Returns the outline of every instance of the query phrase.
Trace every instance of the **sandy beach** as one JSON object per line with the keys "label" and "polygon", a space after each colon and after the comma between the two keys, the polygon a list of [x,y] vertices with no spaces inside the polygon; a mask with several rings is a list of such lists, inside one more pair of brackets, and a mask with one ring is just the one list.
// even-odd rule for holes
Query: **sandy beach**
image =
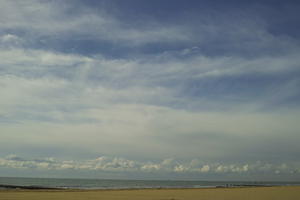
{"label": "sandy beach", "polygon": [[79,190],[44,191],[30,190],[6,190],[0,191],[0,199],[3,200],[71,200],[97,200],[101,199],[106,200],[157,200],[225,200],[280,200],[284,199],[291,200],[295,200],[300,199],[300,186],[290,186],[285,187],[261,187],[239,188],[227,188],[193,189],[151,189],[129,190],[91,190],[87,191]]}

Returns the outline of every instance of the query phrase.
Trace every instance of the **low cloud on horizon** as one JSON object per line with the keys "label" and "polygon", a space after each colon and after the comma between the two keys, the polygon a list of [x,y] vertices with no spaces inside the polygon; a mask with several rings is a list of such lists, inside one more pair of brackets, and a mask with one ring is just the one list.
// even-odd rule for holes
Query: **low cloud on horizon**
{"label": "low cloud on horizon", "polygon": [[[184,177],[193,176],[192,180],[207,178],[214,178],[220,175],[222,181],[224,175],[230,176],[234,179],[241,177],[247,180],[252,180],[261,181],[260,176],[274,176],[273,178],[267,180],[286,180],[286,177],[292,178],[292,180],[296,180],[300,173],[299,167],[299,163],[295,163],[291,166],[289,166],[285,163],[272,164],[267,162],[259,161],[251,163],[204,163],[197,159],[193,159],[185,162],[170,158],[157,162],[149,161],[143,162],[117,157],[112,157],[102,156],[94,159],[78,161],[74,160],[59,160],[52,157],[46,158],[39,158],[31,159],[20,157],[16,155],[10,155],[0,159],[0,166],[2,169],[7,169],[9,175],[15,170],[35,170],[40,174],[52,172],[52,176],[57,172],[61,173],[66,172],[67,175],[72,174],[78,177],[80,177],[83,172],[110,173],[115,174],[114,178],[125,178],[129,179],[136,178],[151,178],[155,179],[158,177],[168,179],[179,179]],[[120,175],[125,173],[129,174],[120,176]],[[93,178],[102,178],[97,176]]]}

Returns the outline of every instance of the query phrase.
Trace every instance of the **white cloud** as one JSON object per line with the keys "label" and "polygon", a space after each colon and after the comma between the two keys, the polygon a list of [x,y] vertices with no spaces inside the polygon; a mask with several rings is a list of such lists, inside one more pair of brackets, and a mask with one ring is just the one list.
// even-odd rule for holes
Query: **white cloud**
{"label": "white cloud", "polygon": [[[13,155],[6,158],[0,158],[0,167],[16,169],[25,169],[48,170],[77,170],[94,171],[119,172],[127,172],[160,173],[164,172],[181,173],[197,173],[201,174],[203,173],[218,174],[231,173],[235,174],[248,173],[256,174],[263,173],[274,173],[276,174],[281,173],[285,174],[299,172],[299,166],[294,164],[289,166],[285,163],[279,164],[262,163],[238,164],[218,164],[216,163],[206,164],[199,168],[192,167],[187,163],[176,160],[174,167],[170,167],[170,161],[174,162],[174,159],[166,159],[160,162],[144,162],[115,157],[101,157],[91,160],[73,161],[75,160],[59,160],[51,158],[39,159],[31,159],[21,158]],[[261,168],[267,165],[269,166],[268,170],[261,171]]]}
{"label": "white cloud", "polygon": [[206,173],[204,172],[209,172],[210,170],[210,166],[208,165],[204,165],[200,170],[200,171]]}
{"label": "white cloud", "polygon": [[[249,166],[248,164],[242,165],[231,164],[229,165],[220,165],[216,167],[215,172],[220,173],[244,173],[249,171]],[[252,168],[253,171],[255,171],[258,169],[256,168]]]}
{"label": "white cloud", "polygon": [[178,165],[174,167],[174,171],[177,172],[184,172],[188,170],[188,168],[187,168],[182,165]]}

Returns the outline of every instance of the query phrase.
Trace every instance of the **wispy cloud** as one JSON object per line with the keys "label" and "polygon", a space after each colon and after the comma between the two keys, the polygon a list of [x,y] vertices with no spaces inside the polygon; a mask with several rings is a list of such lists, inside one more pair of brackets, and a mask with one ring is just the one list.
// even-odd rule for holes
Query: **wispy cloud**
{"label": "wispy cloud", "polygon": [[[21,137],[33,146],[37,143],[47,146],[62,146],[72,136],[73,146],[97,153],[103,152],[119,155],[125,147],[132,155],[151,157],[150,151],[157,157],[168,157],[168,152],[183,157],[223,157],[241,159],[245,153],[249,153],[249,158],[264,159],[269,151],[277,153],[270,160],[276,159],[284,154],[290,160],[299,149],[293,141],[297,141],[297,131],[299,127],[297,120],[299,114],[297,109],[291,112],[285,105],[298,96],[297,84],[298,80],[297,76],[279,76],[288,71],[297,71],[297,57],[253,59],[231,58],[223,57],[214,59],[197,54],[185,59],[177,59],[176,54],[169,54],[165,57],[155,56],[132,59],[117,59],[100,56],[94,57],[18,47],[10,49],[1,48],[0,57],[4,59],[1,65],[1,106],[0,117],[3,131],[1,142],[10,149],[5,143],[14,143],[22,148],[26,147],[14,140]],[[276,144],[281,141],[290,148],[285,152],[278,152]],[[259,76],[255,80],[264,82],[258,84],[242,80],[245,77],[251,79],[254,72]],[[269,144],[263,144],[259,138],[271,137]],[[231,149],[232,139],[240,140],[240,144]],[[177,149],[177,145],[184,145],[187,149],[183,152]],[[258,68],[266,63],[274,68]],[[273,80],[273,76],[282,78],[279,82]],[[86,138],[84,144],[81,139],[83,132]],[[289,134],[287,138],[282,137],[282,132]],[[270,109],[263,109],[271,103]],[[281,106],[275,102],[285,102]],[[108,144],[113,144],[114,149],[110,148]],[[264,152],[258,154],[254,149]],[[19,136],[22,131],[27,134]],[[224,156],[224,147],[227,152]],[[140,144],[136,143],[137,137]],[[134,145],[139,151],[135,151]]]}
{"label": "wispy cloud", "polygon": [[[101,9],[96,12],[91,8],[82,4],[75,3],[71,4],[64,2],[53,1],[49,2],[43,2],[35,0],[25,2],[15,1],[2,1],[1,6],[1,16],[2,22],[0,26],[3,31],[12,30],[18,32],[27,32],[23,36],[29,39],[28,43],[37,44],[47,43],[47,40],[62,40],[60,39],[70,40],[69,33],[74,37],[89,40],[110,41],[111,43],[120,42],[124,45],[140,45],[155,42],[188,41],[189,39],[185,32],[181,30],[179,26],[162,26],[159,24],[154,24],[151,27],[139,28],[132,27],[123,23],[103,9]],[[37,40],[32,40],[34,36]],[[79,10],[77,6],[81,6]],[[74,10],[76,14],[72,13]]]}

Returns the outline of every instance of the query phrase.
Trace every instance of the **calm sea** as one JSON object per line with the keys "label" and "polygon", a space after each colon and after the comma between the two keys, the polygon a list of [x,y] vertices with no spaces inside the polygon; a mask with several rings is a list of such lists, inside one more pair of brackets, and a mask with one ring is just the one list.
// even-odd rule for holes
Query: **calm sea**
{"label": "calm sea", "polygon": [[24,186],[34,186],[56,188],[65,188],[88,189],[123,189],[146,188],[193,188],[216,187],[223,187],[246,186],[264,186],[287,185],[300,185],[300,182],[248,182],[226,181],[187,181],[153,180],[118,180],[96,179],[66,179],[44,178],[20,178],[4,177],[0,177],[0,188],[5,188],[5,185]]}

